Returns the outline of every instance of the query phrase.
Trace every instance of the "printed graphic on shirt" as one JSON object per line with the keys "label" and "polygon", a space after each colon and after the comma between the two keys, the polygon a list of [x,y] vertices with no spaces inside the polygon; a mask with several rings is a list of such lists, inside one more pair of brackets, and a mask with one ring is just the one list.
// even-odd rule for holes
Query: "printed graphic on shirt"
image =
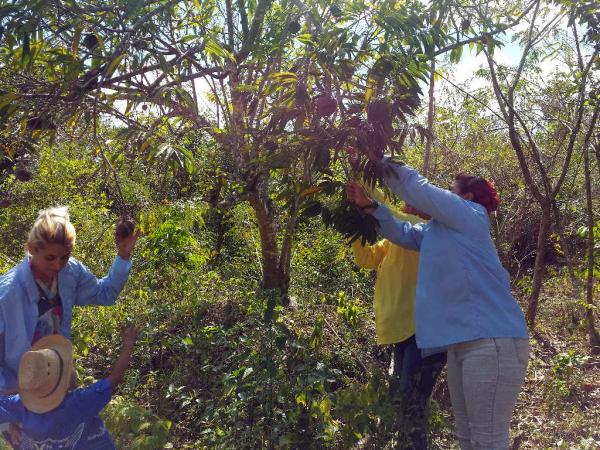
{"label": "printed graphic on shirt", "polygon": [[36,280],[38,290],[40,295],[38,303],[38,319],[32,342],[32,345],[41,338],[50,335],[59,333],[63,317],[63,311],[61,299],[57,291],[55,279],[52,286],[49,290],[42,282]]}
{"label": "printed graphic on shirt", "polygon": [[37,441],[24,433],[22,435],[21,446],[20,448],[24,450],[41,450],[64,449],[72,449],[77,445],[81,438],[85,427],[85,423],[81,423],[71,435],[63,439],[53,439],[49,438],[43,441]]}

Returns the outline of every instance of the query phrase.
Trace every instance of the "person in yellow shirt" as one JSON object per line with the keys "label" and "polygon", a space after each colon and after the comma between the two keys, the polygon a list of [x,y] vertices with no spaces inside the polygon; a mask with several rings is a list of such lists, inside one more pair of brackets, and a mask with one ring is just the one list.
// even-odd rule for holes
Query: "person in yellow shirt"
{"label": "person in yellow shirt", "polygon": [[[419,257],[418,252],[399,247],[386,240],[382,240],[371,246],[363,246],[358,240],[352,244],[356,263],[360,267],[377,271],[374,296],[374,304],[377,344],[382,345],[392,345],[393,357],[391,371],[390,390],[395,404],[399,406],[401,414],[401,432],[398,448],[420,450],[427,450],[426,406],[436,381],[446,362],[446,353],[444,348],[438,353],[423,357],[416,344],[415,335],[415,298]],[[429,220],[429,217],[407,204],[403,212],[393,211],[400,219],[414,224]],[[379,201],[383,200],[381,195],[375,191],[374,196],[380,196]]]}

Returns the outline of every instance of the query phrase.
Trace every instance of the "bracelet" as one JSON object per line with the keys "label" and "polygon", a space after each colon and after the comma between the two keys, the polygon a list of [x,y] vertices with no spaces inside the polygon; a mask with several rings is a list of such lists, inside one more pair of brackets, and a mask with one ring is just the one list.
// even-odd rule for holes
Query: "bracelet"
{"label": "bracelet", "polygon": [[372,208],[374,211],[379,205],[379,203],[377,201],[373,200],[372,202],[364,206],[360,207],[360,210],[362,211]]}

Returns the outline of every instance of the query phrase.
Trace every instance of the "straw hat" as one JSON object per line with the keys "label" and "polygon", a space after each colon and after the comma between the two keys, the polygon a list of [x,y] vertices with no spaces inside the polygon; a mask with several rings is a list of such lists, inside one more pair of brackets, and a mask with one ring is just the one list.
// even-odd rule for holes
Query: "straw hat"
{"label": "straw hat", "polygon": [[21,400],[26,408],[35,413],[41,414],[51,411],[61,404],[69,387],[72,370],[72,355],[73,351],[71,342],[61,335],[53,334],[42,338],[35,343],[30,351],[23,354],[20,362],[18,374],[18,390]]}

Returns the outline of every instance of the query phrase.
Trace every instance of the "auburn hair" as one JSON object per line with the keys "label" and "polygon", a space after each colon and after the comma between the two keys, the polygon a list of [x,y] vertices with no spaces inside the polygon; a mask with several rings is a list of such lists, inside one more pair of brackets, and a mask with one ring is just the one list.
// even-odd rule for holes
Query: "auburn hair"
{"label": "auburn hair", "polygon": [[455,180],[462,195],[469,193],[473,195],[472,201],[477,203],[485,207],[489,213],[497,210],[500,202],[495,185],[492,181],[488,181],[481,177],[462,173],[455,176]]}

